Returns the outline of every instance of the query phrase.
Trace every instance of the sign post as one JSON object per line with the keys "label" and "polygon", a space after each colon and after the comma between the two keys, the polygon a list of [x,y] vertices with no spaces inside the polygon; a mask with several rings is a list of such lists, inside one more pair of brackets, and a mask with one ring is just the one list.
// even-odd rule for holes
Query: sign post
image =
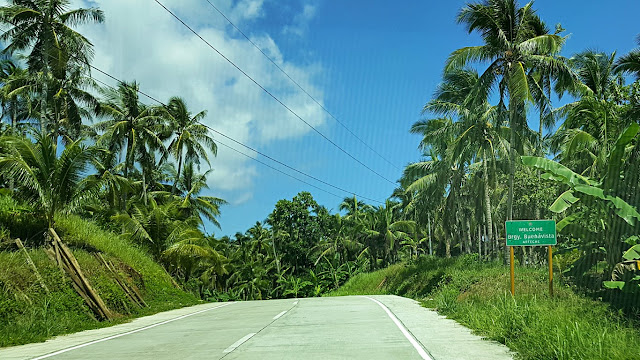
{"label": "sign post", "polygon": [[515,294],[515,279],[514,258],[514,248],[515,247],[511,246],[509,247],[510,251],[510,282],[511,286],[510,287],[512,296],[516,295]]}
{"label": "sign post", "polygon": [[552,220],[511,220],[505,222],[506,236],[506,242],[510,249],[510,264],[511,294],[515,294],[514,257],[514,246],[548,246],[549,268],[549,290],[550,296],[553,296],[553,278],[552,255],[552,245],[557,245],[556,223]]}
{"label": "sign post", "polygon": [[552,298],[553,296],[553,273],[552,254],[552,248],[550,244],[548,247],[548,254],[549,274],[549,293]]}

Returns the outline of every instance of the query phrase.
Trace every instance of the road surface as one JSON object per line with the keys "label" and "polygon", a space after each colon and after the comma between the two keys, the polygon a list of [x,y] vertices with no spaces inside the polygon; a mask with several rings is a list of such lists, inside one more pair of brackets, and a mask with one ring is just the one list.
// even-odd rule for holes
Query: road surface
{"label": "road surface", "polygon": [[130,323],[58,337],[42,343],[0,349],[0,360],[29,359],[76,360],[128,359],[177,360],[198,359],[405,359],[459,360],[468,359],[499,360],[512,358],[507,348],[499,344],[483,340],[458,324],[422,307],[416,301],[396,296],[349,296],[339,297],[296,299],[205,304],[166,312],[134,320]]}

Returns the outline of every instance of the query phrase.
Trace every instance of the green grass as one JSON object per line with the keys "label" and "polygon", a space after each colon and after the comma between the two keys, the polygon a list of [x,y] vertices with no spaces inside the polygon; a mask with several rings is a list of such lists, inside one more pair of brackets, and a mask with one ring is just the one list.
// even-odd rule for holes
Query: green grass
{"label": "green grass", "polygon": [[[77,217],[58,218],[56,228],[64,242],[69,245],[85,275],[110,309],[118,314],[115,320],[104,322],[95,321],[91,312],[73,289],[69,279],[46,254],[42,247],[32,248],[28,251],[50,291],[49,295],[40,287],[32,270],[28,267],[23,253],[15,251],[0,251],[0,347],[43,341],[53,336],[122,323],[136,317],[194,304],[199,302],[194,296],[173,286],[169,275],[143,251],[113,234],[100,229],[97,225]],[[138,272],[141,276],[131,277],[149,306],[142,309],[131,303],[114,280],[112,275],[91,253],[100,252],[124,274]]]}
{"label": "green grass", "polygon": [[586,298],[575,293],[567,286],[556,285],[554,298],[549,297],[546,269],[516,268],[516,297],[510,295],[508,268],[496,263],[478,263],[469,256],[456,259],[424,258],[411,265],[396,265],[376,272],[358,275],[330,295],[394,294],[418,299],[425,305],[470,328],[477,334],[504,344],[517,353],[519,359],[628,359],[637,358],[640,347],[640,332],[636,324],[613,311],[604,303]]}

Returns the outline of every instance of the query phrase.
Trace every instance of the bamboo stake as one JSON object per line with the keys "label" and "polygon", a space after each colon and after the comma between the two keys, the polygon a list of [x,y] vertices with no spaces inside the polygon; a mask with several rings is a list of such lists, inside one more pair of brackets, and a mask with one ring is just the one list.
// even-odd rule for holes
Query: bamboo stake
{"label": "bamboo stake", "polygon": [[139,307],[145,307],[147,306],[143,299],[139,298],[135,292],[131,289],[125,280],[120,277],[119,273],[115,271],[115,270],[104,258],[101,253],[94,253],[94,256],[113,274],[114,278],[125,294],[133,303]]}
{"label": "bamboo stake", "polygon": [[50,292],[44,281],[35,264],[31,258],[23,244],[19,238],[17,238],[16,240],[15,238],[15,243],[24,255],[25,255],[27,263],[31,268],[35,275],[37,280],[42,288],[43,288],[48,295]]}
{"label": "bamboo stake", "polygon": [[52,243],[57,254],[57,258],[60,258],[65,269],[72,279],[75,284],[76,291],[84,298],[87,303],[98,316],[107,320],[111,319],[113,316],[111,312],[107,307],[99,295],[95,292],[82,272],[80,267],[75,257],[61,240],[53,228],[49,228],[49,233],[52,237]]}

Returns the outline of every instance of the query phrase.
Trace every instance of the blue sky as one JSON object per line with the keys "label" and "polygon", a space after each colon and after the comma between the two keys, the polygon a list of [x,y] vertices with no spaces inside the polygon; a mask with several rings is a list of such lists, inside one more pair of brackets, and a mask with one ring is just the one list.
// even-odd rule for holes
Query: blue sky
{"label": "blue sky", "polygon": [[[343,123],[396,166],[389,165],[355,139],[295,87],[254,49],[204,0],[166,0],[165,4],[198,29],[200,33],[258,81],[334,141],[377,172],[394,181],[400,177],[402,166],[419,159],[418,145],[419,137],[408,133],[410,125],[421,118],[421,109],[439,83],[445,58],[456,48],[480,44],[478,35],[468,35],[454,18],[466,1],[342,1],[210,0],[224,12]],[[105,10],[107,23],[97,26],[87,26],[82,29],[96,45],[96,65],[123,79],[139,79],[142,90],[164,99],[176,94],[183,95],[194,111],[208,109],[208,124],[292,166],[345,189],[383,201],[395,187],[346,156],[300,122],[172,19],[152,1],[109,0],[93,2]],[[341,199],[312,188],[220,147],[217,159],[213,161],[214,174],[209,182],[211,194],[227,199],[230,203],[222,208],[221,229],[207,228],[217,235],[231,235],[265,219],[278,199],[291,198],[301,191],[310,191],[319,203],[336,212]],[[539,0],[534,7],[551,29],[560,22],[570,36],[562,55],[567,56],[588,48],[625,53],[634,48],[640,29],[637,22],[640,5],[637,1],[617,1],[609,8],[600,1],[561,1]],[[305,179],[342,197],[349,195]]]}

